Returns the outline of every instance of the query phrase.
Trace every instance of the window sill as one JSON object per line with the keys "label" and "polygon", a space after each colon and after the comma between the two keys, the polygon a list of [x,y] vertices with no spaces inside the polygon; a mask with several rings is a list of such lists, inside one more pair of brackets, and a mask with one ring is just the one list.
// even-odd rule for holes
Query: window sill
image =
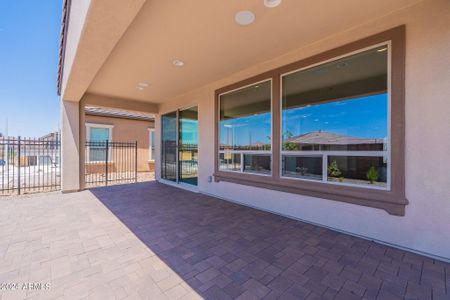
{"label": "window sill", "polygon": [[278,179],[272,177],[268,178],[262,178],[258,175],[234,173],[218,171],[214,175],[214,180],[218,182],[222,181],[285,192],[304,195],[314,197],[343,202],[370,207],[384,210],[392,215],[401,216],[405,216],[405,206],[409,203],[404,195],[390,191],[373,189],[369,189],[361,187],[353,187],[337,185],[330,185],[319,182],[303,182],[293,179],[282,178]]}

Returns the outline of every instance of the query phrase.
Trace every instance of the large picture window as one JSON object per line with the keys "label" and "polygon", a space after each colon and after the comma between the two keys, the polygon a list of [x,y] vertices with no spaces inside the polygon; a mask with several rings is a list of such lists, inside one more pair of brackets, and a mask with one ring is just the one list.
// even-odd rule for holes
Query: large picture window
{"label": "large picture window", "polygon": [[405,26],[400,26],[303,59],[216,90],[216,131],[215,181],[225,181],[240,184],[379,208],[396,215],[404,215],[407,202],[405,194],[405,161],[404,157],[405,139]]}
{"label": "large picture window", "polygon": [[219,104],[220,113],[219,136],[219,150],[220,170],[226,171],[243,172],[258,174],[271,174],[271,81],[267,80],[233,91],[220,95]]}
{"label": "large picture window", "polygon": [[312,67],[282,75],[281,85],[282,95],[282,114],[281,125],[282,129],[281,174],[284,177],[319,181],[331,183],[388,189],[389,167],[389,119],[388,64],[389,46],[385,44],[377,47]]}

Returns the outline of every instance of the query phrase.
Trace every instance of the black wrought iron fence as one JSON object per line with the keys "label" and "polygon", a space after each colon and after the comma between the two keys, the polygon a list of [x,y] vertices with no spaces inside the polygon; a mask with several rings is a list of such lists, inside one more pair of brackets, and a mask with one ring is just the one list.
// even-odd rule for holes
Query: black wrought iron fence
{"label": "black wrought iron fence", "polygon": [[[174,141],[164,142],[163,147],[161,165],[161,177],[166,180],[186,182],[194,184],[197,184],[198,170],[198,144],[181,144],[177,146]],[[178,156],[176,155],[178,150]]]}
{"label": "black wrought iron fence", "polygon": [[107,141],[96,142],[92,141],[86,141],[85,146],[85,181],[86,187],[105,186],[111,184],[137,182],[137,142],[129,142]]}
{"label": "black wrought iron fence", "polygon": [[0,137],[0,195],[6,195],[32,193],[52,191],[60,189],[60,135],[56,133],[47,138]]}
{"label": "black wrought iron fence", "polygon": [[198,169],[198,148],[197,144],[184,144],[179,146],[179,165],[180,171],[185,177],[192,176],[197,177]]}

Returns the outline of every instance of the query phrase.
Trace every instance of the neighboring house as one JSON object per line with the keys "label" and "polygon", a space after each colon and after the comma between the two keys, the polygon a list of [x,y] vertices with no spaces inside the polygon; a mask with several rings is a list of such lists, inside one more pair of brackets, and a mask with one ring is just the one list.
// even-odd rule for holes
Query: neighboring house
{"label": "neighboring house", "polygon": [[1,142],[0,145],[0,157],[5,163],[9,162],[9,164],[16,166],[20,164],[21,167],[44,166],[57,166],[59,163],[59,151],[53,151],[58,148],[61,138],[59,132],[53,132],[38,138],[20,138],[20,159],[19,156],[19,141],[18,137],[0,137]]}
{"label": "neighboring house", "polygon": [[[132,143],[137,142],[137,172],[154,172],[154,166],[155,149],[154,140],[154,115],[150,114],[89,106],[85,110],[86,141],[93,142],[93,146],[88,147],[86,155],[87,172],[91,173],[102,169],[99,163],[105,163],[105,151],[100,143],[107,140],[110,142],[128,142]],[[123,157],[122,153],[116,153],[111,152],[109,157],[110,165],[113,169],[115,165],[123,163],[130,160],[130,157]],[[100,142],[96,148],[95,142]]]}
{"label": "neighboring house", "polygon": [[387,142],[385,139],[375,138],[361,138],[348,136],[331,132],[313,131],[301,135],[285,138],[283,147],[289,147],[296,150],[303,151],[308,151],[312,150],[321,151],[337,151],[341,150],[358,151],[381,151],[385,150]]}
{"label": "neighboring house", "polygon": [[[287,152],[282,161],[283,173],[286,177],[311,179],[326,181],[331,180],[337,182],[353,184],[371,184],[380,187],[387,185],[387,157],[388,155],[387,150],[388,142],[386,139],[374,138],[358,138],[330,132],[314,131],[296,136],[285,138],[281,148]],[[367,177],[367,173],[372,167],[375,168],[378,177],[375,184],[370,182]],[[350,152],[355,150],[359,156],[343,156],[337,154]],[[297,155],[297,151],[305,153],[310,153],[314,156],[307,158]],[[378,155],[368,156],[368,153],[379,153]],[[327,174],[330,178],[325,179],[323,174]],[[335,174],[331,177],[333,170]],[[291,156],[288,152],[294,153]],[[363,154],[367,156],[362,158]]]}
{"label": "neighboring house", "polygon": [[[450,188],[450,126],[450,60],[450,1],[444,0],[363,1],[354,0],[342,1],[226,1],[220,0],[174,1],[154,0],[92,1],[65,1],[63,19],[57,92],[61,95],[62,158],[62,191],[77,191],[85,187],[80,177],[85,157],[78,151],[91,136],[84,132],[85,118],[91,123],[97,122],[84,112],[86,105],[155,114],[155,177],[159,182],[206,194],[434,256],[450,260]],[[111,131],[101,130],[93,135],[114,136],[118,123]],[[132,127],[131,120],[121,119],[125,127]],[[123,137],[132,140],[132,129]]]}

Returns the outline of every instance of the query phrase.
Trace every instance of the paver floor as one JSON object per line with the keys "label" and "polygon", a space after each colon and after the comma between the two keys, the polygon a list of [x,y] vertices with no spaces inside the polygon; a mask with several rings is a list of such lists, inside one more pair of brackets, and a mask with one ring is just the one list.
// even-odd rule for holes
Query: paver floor
{"label": "paver floor", "polygon": [[21,286],[14,290],[0,290],[1,299],[50,299],[54,298],[95,299],[304,299],[450,299],[450,264],[428,258],[276,215],[227,202],[205,195],[189,192],[154,182],[100,188],[71,194],[52,194],[29,197],[0,198],[0,283],[40,283],[49,285],[39,289],[25,289]]}

